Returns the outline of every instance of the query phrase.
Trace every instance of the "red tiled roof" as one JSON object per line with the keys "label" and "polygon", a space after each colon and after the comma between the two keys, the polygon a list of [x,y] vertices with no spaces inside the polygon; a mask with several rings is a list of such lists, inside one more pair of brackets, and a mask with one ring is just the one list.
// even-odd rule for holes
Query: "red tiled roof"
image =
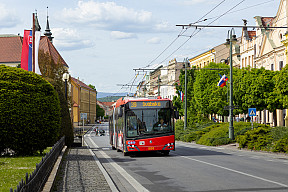
{"label": "red tiled roof", "polygon": [[81,81],[73,77],[71,77],[71,80],[81,87],[83,87],[96,92],[96,91],[97,90],[93,89]]}
{"label": "red tiled roof", "polygon": [[14,36],[12,37],[0,37],[0,63],[21,63],[22,42],[22,37],[18,36]]}
{"label": "red tiled roof", "polygon": [[273,22],[274,18],[275,17],[262,17],[261,19],[263,26],[267,26],[267,25],[271,26]]}
{"label": "red tiled roof", "polygon": [[107,106],[112,107],[112,105],[116,102],[101,102],[102,104]]}
{"label": "red tiled roof", "polygon": [[[0,63],[21,63],[22,44],[23,38],[20,36],[13,36],[7,37],[9,36],[5,37],[0,37]],[[39,47],[39,49],[40,49],[44,50],[45,54],[47,51],[49,54],[53,59],[55,63],[58,63],[58,61],[62,62],[64,66],[68,67],[67,63],[66,63],[57,50],[54,46],[49,40],[46,36],[41,36]]]}
{"label": "red tiled roof", "polygon": [[256,31],[247,31],[250,39],[253,39],[253,37],[256,37]]}
{"label": "red tiled roof", "polygon": [[57,63],[58,63],[58,61],[62,62],[63,65],[67,67],[68,67],[67,63],[65,61],[54,46],[50,41],[47,36],[41,36],[39,47],[39,49],[45,50],[43,51],[46,53],[48,52],[51,57],[52,57],[54,62]]}

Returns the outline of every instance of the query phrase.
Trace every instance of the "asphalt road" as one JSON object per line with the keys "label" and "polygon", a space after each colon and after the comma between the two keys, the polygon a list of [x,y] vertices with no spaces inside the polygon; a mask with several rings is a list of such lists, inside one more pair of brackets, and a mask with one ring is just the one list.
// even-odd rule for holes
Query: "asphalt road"
{"label": "asphalt road", "polygon": [[[168,192],[172,191],[215,192],[245,192],[252,191],[269,192],[273,191],[280,192],[288,192],[288,156],[282,155],[277,155],[269,153],[253,152],[245,150],[239,150],[235,148],[223,147],[209,147],[190,143],[176,142],[176,151],[171,151],[169,156],[163,156],[157,153],[143,153],[132,156],[125,156],[120,152],[116,152],[116,150],[112,150],[109,144],[109,136],[96,136],[94,132],[86,134],[85,141],[95,154],[109,175],[119,191],[163,191]],[[100,124],[101,128],[105,129],[108,134],[108,130],[107,124]]]}

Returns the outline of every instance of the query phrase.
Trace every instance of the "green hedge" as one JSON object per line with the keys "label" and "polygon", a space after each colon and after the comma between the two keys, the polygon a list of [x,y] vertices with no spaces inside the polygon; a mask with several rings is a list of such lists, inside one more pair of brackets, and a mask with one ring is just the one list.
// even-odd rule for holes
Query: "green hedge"
{"label": "green hedge", "polygon": [[0,145],[1,152],[7,148],[14,150],[16,154],[23,155],[32,154],[38,150],[42,151],[49,146],[52,146],[56,141],[59,134],[61,118],[60,115],[60,106],[58,96],[52,85],[45,80],[40,76],[32,72],[28,72],[21,69],[0,65]]}

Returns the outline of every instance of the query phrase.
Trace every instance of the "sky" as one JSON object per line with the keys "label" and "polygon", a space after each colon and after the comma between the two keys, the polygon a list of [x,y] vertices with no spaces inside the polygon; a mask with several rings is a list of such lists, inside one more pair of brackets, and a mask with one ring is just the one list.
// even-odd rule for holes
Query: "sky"
{"label": "sky", "polygon": [[[242,19],[248,20],[248,25],[255,25],[255,16],[276,16],[280,0],[141,0],[120,0],[116,1],[92,0],[8,0],[0,0],[0,34],[19,34],[23,36],[24,29],[30,29],[32,25],[32,13],[37,11],[42,33],[45,33],[47,15],[48,11],[50,29],[54,38],[53,43],[56,48],[69,66],[69,71],[72,76],[81,80],[85,83],[94,85],[98,92],[135,92],[136,87],[131,88],[118,85],[129,84],[138,84],[144,77],[144,73],[139,73],[132,69],[149,68],[161,65],[168,65],[169,61],[175,58],[179,61],[190,58],[225,42],[228,32],[231,28],[183,28],[175,25],[195,23],[201,25],[243,25]],[[241,36],[241,28],[235,29],[237,37]]]}

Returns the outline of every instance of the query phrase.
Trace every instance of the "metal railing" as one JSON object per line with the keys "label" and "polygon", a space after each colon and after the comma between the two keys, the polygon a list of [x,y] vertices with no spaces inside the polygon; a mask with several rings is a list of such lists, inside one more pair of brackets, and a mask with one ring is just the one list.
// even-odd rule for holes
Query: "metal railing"
{"label": "metal railing", "polygon": [[[63,136],[60,140],[55,143],[51,150],[43,157],[42,158],[41,162],[38,164],[36,164],[36,168],[33,172],[33,173],[28,176],[27,172],[26,175],[25,182],[22,178],[17,187],[18,188],[14,190],[14,192],[37,192],[41,191],[47,180],[59,155],[65,145],[65,136]],[[13,192],[13,188],[10,188],[10,192]]]}

